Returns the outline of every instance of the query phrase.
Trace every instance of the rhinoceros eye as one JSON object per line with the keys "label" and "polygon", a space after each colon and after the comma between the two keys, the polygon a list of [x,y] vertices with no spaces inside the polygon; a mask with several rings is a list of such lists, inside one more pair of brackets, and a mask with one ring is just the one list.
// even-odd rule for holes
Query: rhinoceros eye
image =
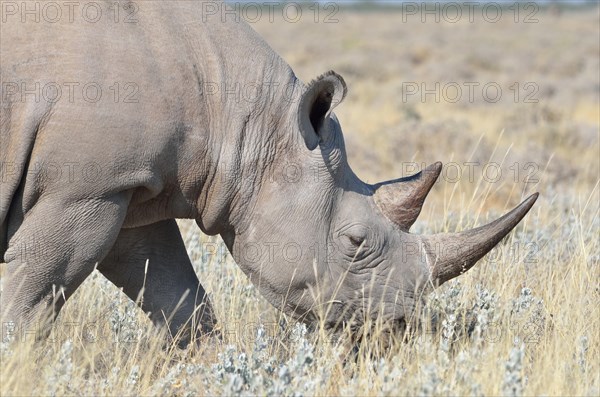
{"label": "rhinoceros eye", "polygon": [[340,236],[344,242],[344,244],[355,251],[360,248],[364,249],[368,244],[367,240],[368,236],[368,228],[360,225],[352,225],[352,226],[345,228],[340,231]]}
{"label": "rhinoceros eye", "polygon": [[349,241],[356,247],[360,247],[364,241],[364,239],[360,237],[354,236],[348,236]]}

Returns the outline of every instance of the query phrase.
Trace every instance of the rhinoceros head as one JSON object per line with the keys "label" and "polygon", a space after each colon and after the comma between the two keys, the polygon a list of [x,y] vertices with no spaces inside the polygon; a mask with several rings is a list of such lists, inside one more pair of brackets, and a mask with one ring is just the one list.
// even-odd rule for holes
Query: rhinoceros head
{"label": "rhinoceros head", "polygon": [[393,323],[402,323],[412,312],[423,293],[459,275],[469,269],[515,227],[535,202],[537,194],[530,197],[509,213],[488,225],[460,233],[428,235],[412,235],[409,230],[419,214],[425,198],[441,172],[441,163],[436,163],[413,176],[371,185],[363,182],[353,173],[348,164],[340,125],[332,110],[346,95],[346,85],[339,75],[329,71],[304,88],[288,122],[293,142],[285,148],[285,155],[274,159],[274,177],[268,179],[262,186],[247,229],[226,240],[237,262],[269,301],[287,313],[309,322],[321,319],[329,327],[336,328],[344,323],[362,324],[367,319],[378,317]]}

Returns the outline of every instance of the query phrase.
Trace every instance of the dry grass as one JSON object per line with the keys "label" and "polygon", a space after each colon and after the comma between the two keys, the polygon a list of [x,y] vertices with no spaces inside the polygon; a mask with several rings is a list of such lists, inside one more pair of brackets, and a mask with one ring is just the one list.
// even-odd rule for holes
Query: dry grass
{"label": "dry grass", "polygon": [[[210,339],[200,347],[184,351],[163,348],[162,339],[132,302],[96,273],[85,282],[61,313],[50,340],[35,343],[32,338],[2,345],[0,395],[212,395],[216,394],[327,395],[598,395],[600,391],[600,319],[599,118],[598,11],[540,14],[538,25],[474,23],[470,24],[400,23],[397,13],[340,11],[338,25],[315,24],[308,20],[295,24],[261,22],[254,26],[305,82],[331,68],[343,74],[350,88],[348,99],[336,110],[345,130],[350,161],[358,173],[371,182],[407,173],[407,162],[478,162],[472,182],[465,175],[456,182],[449,173],[435,187],[414,230],[426,233],[478,225],[511,206],[528,193],[539,190],[542,195],[529,215],[500,247],[467,274],[437,290],[420,315],[422,327],[406,341],[394,341],[379,359],[370,354],[379,347],[377,334],[353,353],[317,332],[306,332],[270,307],[232,261],[221,242],[203,235],[188,222],[182,222],[188,249],[202,283],[211,294],[223,333],[222,344]],[[504,100],[494,104],[477,99],[472,103],[402,101],[402,82],[450,82],[454,81],[498,82],[505,91],[513,82],[536,82],[540,88],[537,105]],[[502,164],[502,177],[493,183],[482,179],[482,168],[490,161]],[[219,243],[218,254],[208,254],[207,244]],[[526,181],[528,171],[534,172],[537,182]],[[530,161],[536,168],[524,168]]]}

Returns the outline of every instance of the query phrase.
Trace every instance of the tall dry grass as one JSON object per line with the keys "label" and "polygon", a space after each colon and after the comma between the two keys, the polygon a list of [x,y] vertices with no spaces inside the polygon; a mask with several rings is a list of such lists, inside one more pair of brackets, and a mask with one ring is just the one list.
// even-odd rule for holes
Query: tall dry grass
{"label": "tall dry grass", "polygon": [[[214,241],[189,228],[186,241],[197,271],[215,305],[223,340],[207,339],[201,346],[184,350],[164,346],[164,335],[156,334],[150,323],[131,301],[95,272],[83,285],[62,312],[49,340],[35,342],[32,335],[2,346],[2,395],[212,395],[216,394],[337,395],[597,395],[599,384],[600,330],[598,272],[599,266],[597,188],[592,196],[554,202],[542,197],[531,214],[504,243],[470,272],[436,291],[419,314],[420,327],[402,341],[400,337],[381,349],[381,326],[353,352],[344,340],[329,339],[317,330],[310,333],[269,306],[226,253],[206,255],[206,246]],[[459,212],[461,228],[473,223],[478,214]],[[440,231],[448,227],[441,223],[436,230],[424,227],[427,232]]]}

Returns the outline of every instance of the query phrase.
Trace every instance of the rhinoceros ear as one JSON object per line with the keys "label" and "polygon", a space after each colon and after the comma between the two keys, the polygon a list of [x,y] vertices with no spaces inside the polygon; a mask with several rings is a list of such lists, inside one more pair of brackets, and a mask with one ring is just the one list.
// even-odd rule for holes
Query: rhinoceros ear
{"label": "rhinoceros ear", "polygon": [[344,98],[347,92],[347,87],[342,77],[333,71],[329,71],[311,82],[304,93],[300,101],[299,111],[300,129],[308,150],[314,150],[322,139],[322,128],[331,112]]}

